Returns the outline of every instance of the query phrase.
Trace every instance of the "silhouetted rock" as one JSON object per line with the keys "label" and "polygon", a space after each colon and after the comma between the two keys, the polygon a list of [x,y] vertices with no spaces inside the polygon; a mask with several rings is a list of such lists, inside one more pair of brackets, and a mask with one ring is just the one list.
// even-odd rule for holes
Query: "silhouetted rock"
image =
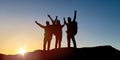
{"label": "silhouetted rock", "polygon": [[99,59],[103,60],[107,59],[105,60],[120,60],[120,51],[119,51],[116,49],[110,46],[100,46],[96,47],[92,47],[78,48],[74,49],[76,48],[66,48],[54,49],[49,51],[35,50],[37,51],[27,53],[23,56],[18,54],[16,55],[6,55],[0,54],[0,60],[89,60],[87,59],[92,60],[99,60]]}

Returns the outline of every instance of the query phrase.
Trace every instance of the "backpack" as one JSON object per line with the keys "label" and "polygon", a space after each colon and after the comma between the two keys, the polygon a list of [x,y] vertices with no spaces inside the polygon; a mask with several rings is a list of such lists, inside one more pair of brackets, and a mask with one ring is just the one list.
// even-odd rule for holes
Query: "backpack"
{"label": "backpack", "polygon": [[76,21],[72,22],[72,25],[73,35],[76,35],[78,30],[78,26]]}

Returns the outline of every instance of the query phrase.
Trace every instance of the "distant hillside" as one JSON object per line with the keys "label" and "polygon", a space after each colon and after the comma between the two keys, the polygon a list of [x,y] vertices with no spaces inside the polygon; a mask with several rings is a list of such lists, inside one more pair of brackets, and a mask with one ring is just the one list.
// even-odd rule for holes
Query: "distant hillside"
{"label": "distant hillside", "polygon": [[33,52],[26,53],[24,56],[18,54],[16,55],[6,55],[0,54],[0,60],[89,60],[87,59],[92,60],[99,60],[99,59],[103,60],[107,59],[106,60],[110,59],[108,60],[120,60],[120,51],[117,50],[110,46],[99,46],[97,47],[93,47],[79,48],[76,49],[72,48],[67,48],[55,49],[48,51],[37,50]]}

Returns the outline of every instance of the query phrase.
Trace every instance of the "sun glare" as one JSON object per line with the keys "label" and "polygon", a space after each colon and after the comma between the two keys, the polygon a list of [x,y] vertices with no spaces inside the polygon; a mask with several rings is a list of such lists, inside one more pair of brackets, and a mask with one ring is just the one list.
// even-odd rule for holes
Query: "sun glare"
{"label": "sun glare", "polygon": [[27,52],[23,49],[20,49],[19,52],[19,54],[23,55]]}

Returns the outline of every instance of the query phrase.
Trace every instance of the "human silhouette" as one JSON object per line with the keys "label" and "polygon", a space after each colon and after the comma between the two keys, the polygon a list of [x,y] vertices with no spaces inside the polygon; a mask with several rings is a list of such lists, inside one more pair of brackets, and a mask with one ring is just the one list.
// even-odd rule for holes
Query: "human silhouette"
{"label": "human silhouette", "polygon": [[61,48],[62,35],[62,28],[63,28],[65,24],[61,25],[60,20],[58,20],[58,16],[57,15],[55,20],[52,19],[50,15],[48,15],[48,16],[52,22],[53,23],[53,27],[52,25],[54,32],[53,31],[54,34],[56,39],[55,46],[55,50],[57,48]]}
{"label": "human silhouette", "polygon": [[57,15],[54,21],[48,13],[48,16],[52,22],[52,32],[55,36],[57,34],[54,32],[58,31],[56,29],[56,22],[58,17]]}
{"label": "human silhouette", "polygon": [[36,21],[34,22],[39,26],[44,29],[45,33],[44,34],[44,39],[43,50],[46,50],[46,45],[48,45],[47,48],[47,50],[50,50],[50,45],[52,37],[52,27],[49,23],[49,21],[46,21],[46,26],[45,26],[41,24]]}
{"label": "human silhouette", "polygon": [[74,17],[72,22],[71,19],[72,21],[71,17],[68,17],[68,24],[66,21],[64,16],[64,22],[67,26],[67,32],[66,30],[67,36],[68,49],[70,47],[70,43],[72,39],[74,47],[75,48],[77,48],[75,38],[76,33],[77,35],[77,28],[78,30],[76,19],[76,15],[77,11],[74,11]]}

